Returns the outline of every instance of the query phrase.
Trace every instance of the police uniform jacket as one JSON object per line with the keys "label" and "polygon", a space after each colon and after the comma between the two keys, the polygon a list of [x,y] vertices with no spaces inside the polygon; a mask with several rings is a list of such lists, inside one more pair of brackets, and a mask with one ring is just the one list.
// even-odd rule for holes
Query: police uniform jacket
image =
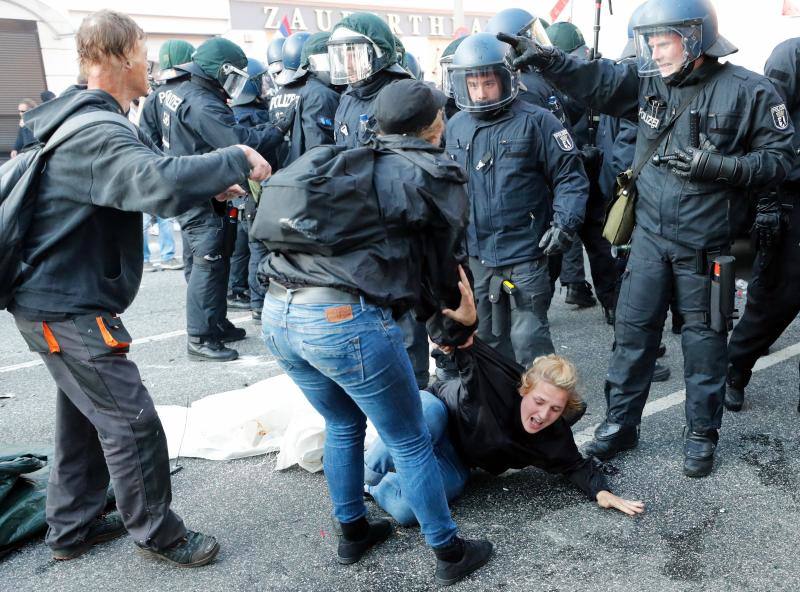
{"label": "police uniform jacket", "polygon": [[[282,134],[270,124],[256,127],[248,127],[237,124],[233,111],[226,103],[224,92],[205,79],[192,75],[190,79],[182,83],[174,90],[168,90],[163,101],[162,132],[162,142],[166,153],[177,156],[207,153],[219,148],[240,144],[244,144],[258,151],[264,158],[269,159],[271,150],[282,141]],[[216,216],[210,198],[206,203],[196,207],[179,218],[180,223],[185,226],[198,224]],[[183,191],[183,187],[173,184],[173,191]]]}
{"label": "police uniform jacket", "polygon": [[[377,125],[373,112],[373,104],[379,92],[387,85],[397,80],[411,77],[410,74],[405,74],[381,70],[373,76],[371,80],[360,86],[355,87],[351,86],[341,95],[339,105],[336,111],[334,121],[334,135],[336,144],[352,147],[363,145],[373,138]],[[367,135],[360,131],[360,118],[362,114],[369,115]]]}
{"label": "police uniform jacket", "polygon": [[764,77],[732,64],[721,64],[709,57],[679,85],[670,86],[659,76],[639,78],[635,64],[619,64],[603,59],[590,62],[568,57],[557,51],[554,61],[543,73],[558,86],[579,100],[602,112],[638,121],[636,160],[644,157],[649,143],[657,138],[684,100],[696,91],[698,85],[705,85],[659,145],[657,154],[670,154],[689,147],[689,112],[696,109],[701,115],[700,130],[721,154],[746,158],[752,172],[739,188],[720,182],[704,182],[690,181],[674,174],[668,167],[647,162],[637,180],[636,223],[644,229],[692,248],[701,249],[720,246],[728,242],[730,237],[729,208],[739,206],[747,190],[780,182],[786,176],[793,163],[792,144],[793,127],[783,100]]}
{"label": "police uniform jacket", "polygon": [[303,80],[286,86],[285,90],[296,93],[297,103],[294,125],[291,131],[291,139],[288,156],[284,166],[289,164],[298,158],[307,151],[316,146],[334,144],[334,121],[340,98],[339,94],[317,78],[310,72]]}
{"label": "police uniform jacket", "polygon": [[[331,287],[361,295],[374,304],[391,307],[396,318],[413,307],[421,320],[434,317],[429,328],[431,335],[438,329],[450,335],[453,323],[439,314],[443,307],[457,308],[460,301],[457,266],[466,260],[463,242],[468,213],[464,171],[444,155],[442,150],[416,137],[397,135],[379,136],[373,172],[373,182],[387,231],[387,239],[367,244],[353,251],[331,257],[294,252],[270,252],[259,267],[260,275],[268,276],[287,288],[312,286]],[[389,148],[412,152],[427,162],[425,170]],[[455,342],[461,343],[470,335],[468,331]]]}
{"label": "police uniform jacket", "polygon": [[168,95],[168,91],[172,92],[176,89],[185,81],[189,79],[189,73],[184,74],[167,80],[156,86],[146,98],[141,110],[139,124],[140,129],[144,132],[154,145],[163,150],[164,148],[162,137],[162,119],[164,115],[164,101]]}
{"label": "police uniform jacket", "polygon": [[483,265],[490,267],[506,266],[536,259],[543,255],[538,243],[552,221],[570,231],[575,231],[583,221],[588,193],[588,183],[579,154],[569,133],[549,110],[516,99],[510,106],[492,119],[482,120],[467,112],[459,112],[448,123],[446,134],[446,150],[453,160],[465,167],[469,179],[470,221],[467,233],[467,246],[470,256],[479,258]]}
{"label": "police uniform jacket", "polygon": [[[250,168],[241,149],[232,147],[194,158],[165,157],[141,131],[136,135],[130,130],[114,124],[99,124],[82,131],[64,142],[48,157],[47,164],[39,179],[36,210],[23,246],[22,258],[27,267],[9,310],[31,320],[62,320],[70,316],[99,311],[122,313],[132,302],[141,281],[143,244],[141,212],[145,211],[164,218],[176,216],[236,183],[244,183]],[[38,138],[45,142],[69,117],[94,110],[122,113],[121,107],[111,95],[99,90],[86,90],[76,87],[32,111],[26,121]]]}
{"label": "police uniform jacket", "polygon": [[[772,52],[765,65],[765,74],[773,83],[784,99],[794,126],[794,145],[796,153],[800,155],[800,36],[782,42]],[[800,156],[795,161],[794,165],[786,180],[796,184],[800,183]]]}
{"label": "police uniform jacket", "polygon": [[603,114],[600,118],[597,133],[597,146],[603,156],[599,179],[599,185],[603,195],[607,199],[613,198],[616,188],[616,177],[621,173],[631,168],[633,162],[637,135],[637,127],[635,123],[623,118],[618,118]]}

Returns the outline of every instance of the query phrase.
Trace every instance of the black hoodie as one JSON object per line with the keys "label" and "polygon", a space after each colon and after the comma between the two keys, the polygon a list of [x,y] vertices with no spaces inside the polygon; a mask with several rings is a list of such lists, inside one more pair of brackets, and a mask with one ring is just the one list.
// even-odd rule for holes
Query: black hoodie
{"label": "black hoodie", "polygon": [[[166,218],[172,217],[222,191],[233,184],[245,182],[249,167],[241,149],[231,147],[201,156],[165,157],[140,133],[138,137],[122,126],[109,123],[87,128],[66,141],[51,154],[40,177],[36,211],[23,246],[23,280],[9,308],[12,313],[31,320],[60,320],[71,316],[101,311],[121,313],[129,306],[136,294],[141,280],[143,259],[142,211]],[[104,91],[73,87],[58,97],[31,111],[25,119],[39,141],[46,142],[59,126],[72,116],[96,110],[124,113],[115,99]]]}

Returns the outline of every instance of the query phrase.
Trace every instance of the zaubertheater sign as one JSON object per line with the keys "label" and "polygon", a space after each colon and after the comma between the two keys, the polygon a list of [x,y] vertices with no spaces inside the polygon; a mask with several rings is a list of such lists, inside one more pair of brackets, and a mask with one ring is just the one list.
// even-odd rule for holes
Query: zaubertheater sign
{"label": "zaubertheater sign", "polygon": [[[265,29],[269,31],[278,31],[285,16],[293,33],[300,31],[308,32],[330,31],[337,22],[348,15],[358,11],[366,11],[373,12],[385,20],[395,35],[452,38],[455,30],[453,13],[390,8],[362,6],[301,3],[258,2],[243,0],[231,0],[230,5],[231,28],[241,30]],[[469,33],[479,32],[483,30],[491,14],[464,14],[464,25]]]}

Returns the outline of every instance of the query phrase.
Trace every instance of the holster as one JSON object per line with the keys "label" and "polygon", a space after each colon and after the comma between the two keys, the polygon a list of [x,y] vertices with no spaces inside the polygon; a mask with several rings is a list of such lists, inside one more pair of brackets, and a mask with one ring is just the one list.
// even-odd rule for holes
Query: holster
{"label": "holster", "polygon": [[711,267],[710,298],[710,328],[718,333],[726,333],[732,329],[735,310],[735,257],[727,255],[720,255],[713,259]]}
{"label": "holster", "polygon": [[509,308],[505,306],[505,301],[506,295],[502,288],[503,276],[494,275],[490,278],[489,287],[489,300],[492,304],[492,334],[496,337],[500,337],[509,320]]}

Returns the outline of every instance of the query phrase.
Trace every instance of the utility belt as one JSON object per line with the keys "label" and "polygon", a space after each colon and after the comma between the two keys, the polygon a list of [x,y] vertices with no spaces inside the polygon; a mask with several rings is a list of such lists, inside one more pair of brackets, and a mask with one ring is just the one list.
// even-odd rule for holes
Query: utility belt
{"label": "utility belt", "polygon": [[268,294],[277,299],[297,304],[356,304],[362,302],[362,297],[357,295],[334,288],[326,287],[308,287],[293,289],[288,289],[282,286],[272,279],[269,284]]}
{"label": "utility belt", "polygon": [[709,308],[707,312],[697,313],[683,313],[684,319],[688,322],[698,321],[709,326],[715,332],[724,334],[732,330],[734,321],[738,312],[735,308],[735,257],[728,255],[729,248],[718,247],[711,249],[700,249],[696,251],[695,262],[695,270],[697,274],[710,277],[709,292]]}

